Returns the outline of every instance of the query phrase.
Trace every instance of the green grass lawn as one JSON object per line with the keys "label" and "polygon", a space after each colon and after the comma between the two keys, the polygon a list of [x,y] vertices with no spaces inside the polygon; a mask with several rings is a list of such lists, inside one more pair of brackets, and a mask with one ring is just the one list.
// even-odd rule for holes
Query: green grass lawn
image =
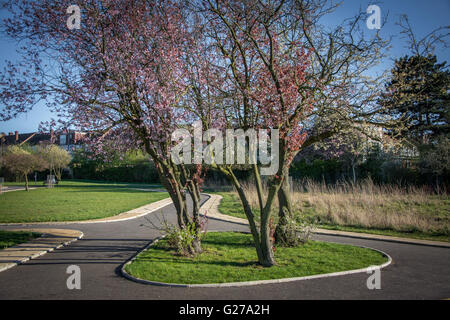
{"label": "green grass lawn", "polygon": [[[246,215],[245,215],[241,202],[239,198],[236,194],[229,192],[215,192],[215,194],[217,194],[223,197],[221,201],[218,209],[221,214],[229,215],[234,217],[246,219]],[[255,219],[259,220],[259,216],[255,214]]]}
{"label": "green grass lawn", "polygon": [[14,232],[10,231],[4,231],[0,230],[0,249],[5,249],[5,248],[29,241],[40,236],[40,234],[39,233],[23,231]]}
{"label": "green grass lawn", "polygon": [[[415,239],[450,242],[450,238],[448,234],[436,233],[426,233],[415,230],[398,231],[390,229],[367,228],[353,225],[335,225],[324,222],[319,222],[316,227],[330,230],[334,230],[354,232],[382,235]],[[436,219],[440,220],[444,225],[447,224],[450,218],[449,205],[450,200],[443,200],[440,207],[436,209],[436,203],[433,202],[428,206],[420,202],[402,202],[400,205],[398,202],[388,203],[384,204],[395,214],[399,209],[397,206],[403,206],[402,210],[407,210],[406,206],[409,206],[410,210],[415,210],[424,215],[432,216]],[[231,192],[215,192],[223,197],[219,207],[220,213],[236,217],[246,219],[239,197],[235,194]],[[309,218],[313,218],[316,214],[313,206],[309,205],[302,210]],[[255,220],[259,220],[258,210],[255,210]],[[275,214],[274,221],[278,220]]]}
{"label": "green grass lawn", "polygon": [[293,248],[276,248],[275,255],[277,266],[265,268],[258,265],[257,258],[251,235],[231,232],[209,232],[201,243],[205,252],[193,258],[181,256],[168,246],[167,242],[163,239],[145,251],[139,254],[133,262],[126,266],[126,271],[136,277],[152,281],[183,284],[195,284],[236,282],[275,279],[306,276],[364,268],[374,265],[379,265],[387,261],[387,257],[378,252],[369,249],[345,245],[313,241],[309,241],[306,245]]}
{"label": "green grass lawn", "polygon": [[120,183],[111,183],[76,181],[64,181],[53,188],[39,188],[28,191],[17,191],[0,194],[0,223],[34,222],[67,221],[84,220],[102,218],[112,216],[169,197],[166,192],[151,192],[138,189],[145,188],[155,188],[151,185]]}
{"label": "green grass lawn", "polygon": [[[90,180],[70,179],[72,180],[67,180],[61,181],[62,185],[76,185],[80,183],[84,184],[88,184],[94,186],[114,186],[122,188],[162,188],[162,184],[151,184],[139,183],[115,182],[96,180]],[[3,185],[7,187],[10,186],[24,187],[26,182],[4,182]],[[39,181],[35,182],[34,180],[29,180],[29,187],[39,187],[44,186],[43,181]]]}

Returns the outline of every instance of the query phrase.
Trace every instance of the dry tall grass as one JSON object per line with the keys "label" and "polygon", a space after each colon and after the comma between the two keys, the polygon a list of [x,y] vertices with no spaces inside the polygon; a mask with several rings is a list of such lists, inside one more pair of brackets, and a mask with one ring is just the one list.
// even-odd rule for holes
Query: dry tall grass
{"label": "dry tall grass", "polygon": [[[390,185],[379,186],[368,180],[356,184],[344,183],[332,186],[314,182],[309,180],[295,182],[291,194],[293,209],[296,214],[316,219],[322,224],[326,224],[367,228],[386,229],[403,232],[420,232],[445,235],[449,235],[450,217],[450,197],[445,194],[432,194],[426,188],[410,187],[406,189]],[[246,190],[251,204],[254,208],[258,208],[258,201],[256,189],[251,185],[246,185]],[[279,207],[275,202],[274,211]]]}

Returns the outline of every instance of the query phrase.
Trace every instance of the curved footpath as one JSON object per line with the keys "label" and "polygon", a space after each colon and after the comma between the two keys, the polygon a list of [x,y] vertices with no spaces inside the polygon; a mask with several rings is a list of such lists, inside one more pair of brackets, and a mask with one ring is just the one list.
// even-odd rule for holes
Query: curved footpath
{"label": "curved footpath", "polygon": [[[441,299],[450,298],[450,276],[447,271],[450,267],[450,248],[378,239],[362,239],[347,235],[316,234],[315,239],[325,241],[370,247],[387,253],[393,258],[393,263],[381,271],[381,290],[369,290],[366,285],[369,274],[364,273],[283,283],[267,284],[248,287],[188,288],[166,287],[141,284],[126,279],[120,275],[121,266],[154,239],[160,236],[159,231],[152,229],[147,219],[157,222],[156,216],[165,215],[170,222],[176,222],[174,205],[170,204],[156,209],[149,214],[141,213],[115,221],[111,219],[107,223],[75,222],[59,224],[58,229],[79,230],[84,234],[83,238],[0,273],[0,299],[192,299],[202,300],[207,299],[271,300],[282,299]],[[209,201],[201,210],[208,211],[209,221],[209,230],[223,230],[248,231],[247,226],[238,221],[230,222],[219,216],[213,201]],[[78,265],[81,270],[81,290],[68,290],[66,283],[69,276],[66,271],[70,265]],[[37,228],[55,228],[54,224],[29,224],[21,226],[22,229]],[[17,229],[17,225],[0,225],[1,230]],[[203,202],[208,198],[203,195]]]}
{"label": "curved footpath", "polygon": [[[83,237],[83,233],[77,230],[59,229],[46,229],[29,229],[27,230],[41,234],[40,236],[28,242],[19,244],[0,250],[0,272],[8,269],[32,259],[34,259],[47,253],[67,245]],[[16,230],[12,229],[9,231],[20,231],[21,229]]]}

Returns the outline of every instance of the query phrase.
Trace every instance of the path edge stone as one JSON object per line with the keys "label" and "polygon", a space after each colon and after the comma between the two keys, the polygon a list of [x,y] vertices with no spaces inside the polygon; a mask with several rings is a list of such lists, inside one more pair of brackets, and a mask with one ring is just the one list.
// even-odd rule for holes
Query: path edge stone
{"label": "path edge stone", "polygon": [[[36,258],[42,256],[47,253],[68,245],[84,237],[84,233],[78,230],[63,229],[66,231],[78,232],[78,236],[71,239],[63,242],[51,247],[44,249],[39,252],[20,259],[20,261],[14,262],[0,263],[0,273],[20,264],[22,264],[28,261]],[[32,229],[24,229],[18,230],[20,229],[7,230],[10,231],[29,231],[33,232],[42,233],[42,235],[34,240],[39,239],[41,240],[47,238],[51,238],[51,236],[61,236],[57,233],[52,233],[52,229],[41,229],[46,231],[44,232],[39,232],[40,229],[37,228]],[[34,244],[33,240],[28,242],[19,244],[19,245]],[[15,245],[5,249],[14,249]],[[58,230],[57,228],[53,230]]]}

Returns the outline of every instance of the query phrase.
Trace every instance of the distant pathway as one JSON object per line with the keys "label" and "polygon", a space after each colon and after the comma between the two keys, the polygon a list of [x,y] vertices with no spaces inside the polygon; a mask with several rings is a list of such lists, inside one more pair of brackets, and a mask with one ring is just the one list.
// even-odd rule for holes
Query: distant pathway
{"label": "distant pathway", "polygon": [[[366,286],[367,274],[359,274],[278,284],[270,284],[248,287],[214,288],[173,288],[139,284],[123,278],[119,273],[120,266],[150,242],[160,235],[158,231],[143,226],[149,224],[146,218],[157,222],[154,216],[164,214],[170,222],[175,223],[175,207],[171,204],[145,216],[125,221],[93,224],[80,223],[59,225],[57,229],[74,229],[84,232],[84,238],[64,247],[0,273],[0,299],[200,299],[253,299],[257,300],[272,299],[437,299],[450,298],[450,249],[417,245],[325,235],[315,236],[318,240],[366,246],[387,252],[393,259],[393,263],[381,271],[382,290],[368,290]],[[67,277],[66,270],[69,265],[78,265],[81,269],[81,290],[69,290],[66,286]],[[221,221],[211,218],[209,222],[209,230],[224,230],[247,231],[247,226]],[[1,229],[17,228],[17,226],[0,226]],[[32,224],[23,228],[33,228]],[[40,223],[39,228],[47,227]]]}
{"label": "distant pathway", "polygon": [[[2,192],[7,192],[18,191],[25,190],[25,186],[2,186]],[[45,186],[36,186],[32,185],[34,186],[29,186],[29,190],[35,189],[37,188],[41,188]]]}

